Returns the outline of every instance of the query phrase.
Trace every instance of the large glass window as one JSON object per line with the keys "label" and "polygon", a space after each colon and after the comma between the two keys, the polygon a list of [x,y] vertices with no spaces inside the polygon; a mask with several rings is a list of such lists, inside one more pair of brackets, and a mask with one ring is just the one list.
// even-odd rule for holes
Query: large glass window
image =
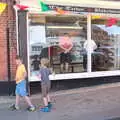
{"label": "large glass window", "polygon": [[33,15],[31,19],[30,17],[29,34],[29,55],[30,61],[29,59],[30,67],[30,79],[34,80],[38,79],[37,76],[36,76],[40,66],[40,59],[44,57],[47,57],[50,61],[50,65],[54,70],[56,74],[65,73],[74,73],[87,72],[87,51],[85,46],[87,39],[87,20],[86,16],[82,16],[78,15],[74,16],[65,16],[60,15],[62,16],[45,16],[45,20],[42,19],[42,24],[40,19],[44,16],[34,17]]}
{"label": "large glass window", "polygon": [[[87,37],[87,17],[82,15],[70,16],[72,15],[64,15],[54,16],[50,15],[48,16],[44,16],[44,20],[42,16],[38,16],[37,19],[33,16],[30,20],[29,33],[29,52],[30,74],[30,78],[31,80],[35,80],[39,79],[37,76],[38,71],[40,67],[40,59],[44,57],[47,57],[50,61],[50,67],[53,68],[56,74],[69,73],[76,73],[87,72],[88,68],[87,67],[87,63],[88,59],[91,61],[91,71],[101,71],[118,70],[120,67],[120,47],[119,49],[120,41],[120,27],[116,25],[114,25],[110,27],[106,27],[105,23],[108,18],[103,19],[95,19],[90,22],[92,22],[91,27],[91,40],[89,45],[89,41]],[[88,53],[91,53],[91,59],[88,57]],[[90,44],[90,50],[89,48],[88,44],[89,46]]]}
{"label": "large glass window", "polygon": [[107,26],[106,24],[108,19],[110,18],[103,19],[102,17],[102,19],[92,20],[92,39],[96,42],[97,46],[97,47],[94,51],[92,55],[92,71],[103,71],[116,70],[120,69],[120,55],[119,53],[120,49],[119,44],[120,46],[120,27],[116,25]]}

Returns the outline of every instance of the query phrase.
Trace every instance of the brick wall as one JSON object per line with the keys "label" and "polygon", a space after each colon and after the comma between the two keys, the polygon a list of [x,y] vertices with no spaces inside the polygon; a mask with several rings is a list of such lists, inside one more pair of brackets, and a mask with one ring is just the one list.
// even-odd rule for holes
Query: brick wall
{"label": "brick wall", "polygon": [[9,36],[10,46],[9,44],[10,52],[10,60],[11,76],[11,80],[13,80],[15,73],[16,66],[15,64],[16,48],[17,48],[16,41],[16,36],[15,32],[16,34],[15,23],[16,25],[15,20],[15,16],[14,11],[12,5],[13,4],[12,0],[0,0],[0,2],[7,2],[8,5],[6,9],[2,15],[0,15],[0,81],[7,81],[9,79],[8,76],[8,59],[7,44],[8,46],[7,41],[7,27],[9,30]]}

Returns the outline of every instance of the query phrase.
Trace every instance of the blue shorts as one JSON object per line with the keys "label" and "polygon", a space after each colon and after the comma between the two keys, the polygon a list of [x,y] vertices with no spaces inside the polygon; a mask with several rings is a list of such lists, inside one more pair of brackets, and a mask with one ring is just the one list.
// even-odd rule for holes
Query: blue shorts
{"label": "blue shorts", "polygon": [[24,80],[22,81],[16,85],[16,87],[15,94],[23,97],[28,95],[26,87],[26,80]]}

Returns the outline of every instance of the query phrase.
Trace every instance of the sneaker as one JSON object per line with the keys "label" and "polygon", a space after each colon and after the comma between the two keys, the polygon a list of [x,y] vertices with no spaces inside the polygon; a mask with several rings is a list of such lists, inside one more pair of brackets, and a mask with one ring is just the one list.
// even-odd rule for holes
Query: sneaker
{"label": "sneaker", "polygon": [[52,108],[52,104],[50,102],[48,105],[49,110],[50,109]]}
{"label": "sneaker", "polygon": [[34,106],[32,107],[28,107],[27,110],[31,112],[34,112],[36,109]]}
{"label": "sneaker", "polygon": [[41,108],[40,111],[45,112],[50,112],[50,109],[47,107],[43,107],[45,108]]}
{"label": "sneaker", "polygon": [[14,104],[15,105],[10,106],[10,108],[12,111],[17,110],[21,109],[20,108]]}

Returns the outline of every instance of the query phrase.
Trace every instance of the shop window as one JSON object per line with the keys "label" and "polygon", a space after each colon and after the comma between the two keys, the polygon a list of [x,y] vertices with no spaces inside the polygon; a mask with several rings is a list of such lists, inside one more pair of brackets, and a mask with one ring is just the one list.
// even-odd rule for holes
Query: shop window
{"label": "shop window", "polygon": [[[92,28],[96,28],[96,30],[92,29],[92,39],[94,39],[97,45],[97,49],[95,50],[93,54],[93,58],[92,63],[93,61],[92,71],[105,71],[116,70],[120,69],[120,57],[119,53],[120,49],[119,44],[120,46],[120,27],[116,24],[109,26],[106,25],[106,23],[109,18],[104,17],[106,18],[104,19],[92,20],[92,24],[93,22],[92,27]],[[100,22],[101,21],[103,22]]]}
{"label": "shop window", "polygon": [[[52,67],[56,73],[56,74],[65,73],[75,73],[88,72],[88,67],[89,67],[87,63],[89,60],[91,63],[91,70],[92,72],[97,71],[105,71],[116,70],[120,69],[120,27],[117,25],[113,25],[109,27],[106,27],[106,21],[108,18],[103,19],[92,20],[91,29],[91,33],[90,48],[89,50],[88,44],[87,31],[88,33],[87,26],[87,17],[85,16],[70,16],[64,15],[54,16],[50,15],[52,16],[47,16],[45,17],[46,21],[45,24],[41,24],[35,25],[31,24],[30,27],[30,49],[32,46],[32,51],[30,51],[30,71],[31,79],[38,79],[36,75],[39,69],[40,65],[40,59],[44,57],[47,57],[50,61],[50,67]],[[91,60],[88,55],[89,51],[91,54]],[[62,53],[67,53],[68,51],[68,54],[64,54]],[[70,51],[68,49],[71,47]],[[69,63],[67,64],[64,63]]]}
{"label": "shop window", "polygon": [[[68,16],[62,15],[64,16],[46,16],[46,24],[42,25],[40,24],[36,25],[32,24],[29,26],[30,30],[30,34],[29,32],[30,38],[30,49],[32,46],[32,51],[30,51],[30,71],[31,79],[38,79],[35,77],[38,67],[40,63],[40,59],[43,57],[47,57],[50,61],[50,65],[54,70],[57,73],[55,74],[66,73],[74,73],[87,72],[87,53],[84,47],[85,41],[87,41],[87,31],[86,33],[87,27],[87,20],[86,16]],[[65,52],[68,52],[67,55]],[[32,19],[33,19],[32,17],[31,21],[32,23]],[[65,41],[68,40],[67,42]]]}
{"label": "shop window", "polygon": [[[106,18],[102,17],[102,19],[92,19],[91,23],[91,38],[90,42],[87,36],[87,17],[84,15],[65,15],[53,16],[51,15],[47,16],[48,15],[44,16],[45,20],[44,24],[38,20],[42,18],[39,15],[35,21],[36,17],[33,16],[30,21],[31,21],[29,28],[30,30],[29,35],[29,49],[29,54],[30,76],[30,80],[40,80],[37,76],[40,66],[40,59],[44,57],[49,59],[50,61],[50,67],[52,67],[56,74],[69,73],[78,73],[87,72],[102,71],[119,70],[120,68],[120,26],[116,24],[115,24],[111,26],[106,26],[106,21],[110,18],[104,17]],[[90,67],[90,63],[91,61],[91,65]]]}
{"label": "shop window", "polygon": [[[113,25],[109,27],[106,27],[105,23],[108,18],[103,19],[92,20],[91,31],[90,49],[89,50],[88,44],[87,31],[88,33],[87,26],[87,20],[86,16],[69,16],[61,15],[59,16],[47,16],[45,17],[46,21],[45,24],[41,24],[35,25],[32,24],[29,26],[30,30],[30,54],[29,52],[30,58],[30,64],[30,79],[40,79],[38,78],[37,77],[37,73],[39,69],[40,65],[40,59],[44,57],[48,58],[50,61],[50,66],[55,70],[56,74],[65,73],[75,73],[88,72],[88,67],[91,67],[91,72],[98,71],[105,71],[116,70],[120,69],[120,27],[117,25]],[[92,66],[88,66],[87,62],[90,61]],[[91,57],[87,55],[90,53]]]}
{"label": "shop window", "polygon": [[[30,68],[29,66],[30,70],[29,68],[30,74],[30,80],[39,80],[38,75],[37,77],[40,66],[40,56],[43,50],[43,48],[45,48],[46,43],[47,45],[46,41],[45,30],[45,25],[39,25],[35,26],[37,25],[33,26],[35,25],[30,25],[29,28],[30,33],[29,34],[29,44],[30,42],[29,47],[29,53],[30,51],[29,56],[30,54],[29,59],[29,64]],[[45,54],[46,57],[47,55],[48,57],[48,53],[43,53],[43,58]]]}

